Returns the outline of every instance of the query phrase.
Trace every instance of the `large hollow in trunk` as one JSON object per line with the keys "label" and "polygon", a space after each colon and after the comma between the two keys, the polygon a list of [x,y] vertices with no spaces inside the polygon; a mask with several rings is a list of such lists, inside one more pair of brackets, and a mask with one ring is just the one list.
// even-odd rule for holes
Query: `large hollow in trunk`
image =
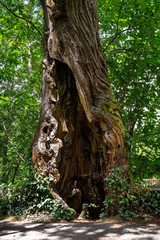
{"label": "large hollow in trunk", "polygon": [[118,105],[110,90],[110,83],[104,56],[101,47],[98,34],[97,15],[97,0],[66,0],[62,1],[54,0],[41,0],[44,12],[44,30],[43,45],[44,49],[43,68],[42,99],[39,124],[32,145],[32,150],[33,154],[32,161],[34,165],[43,170],[45,175],[52,177],[51,188],[51,192],[54,198],[58,198],[65,207],[71,207],[80,213],[83,203],[94,203],[102,206],[105,194],[104,179],[108,174],[111,168],[118,166],[126,170],[126,159],[124,151],[124,130]]}

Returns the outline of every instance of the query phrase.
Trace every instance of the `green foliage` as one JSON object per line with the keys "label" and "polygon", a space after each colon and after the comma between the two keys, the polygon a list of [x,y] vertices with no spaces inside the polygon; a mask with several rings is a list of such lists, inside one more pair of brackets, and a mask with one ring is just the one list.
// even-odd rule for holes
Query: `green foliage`
{"label": "green foliage", "polygon": [[[26,167],[26,162],[28,162],[30,158],[30,143],[38,123],[38,118],[40,107],[40,95],[41,73],[42,49],[39,32],[28,22],[22,19],[24,18],[33,23],[41,32],[43,23],[42,12],[40,5],[37,1],[10,1],[2,1],[12,12],[8,11],[1,3],[0,6],[0,68],[0,110],[1,114],[0,119],[0,183],[12,183],[21,181],[28,170]],[[13,14],[20,16],[22,18],[18,18]]]}
{"label": "green foliage", "polygon": [[150,187],[144,185],[146,184],[142,183],[138,184],[139,183],[133,184],[127,182],[126,178],[122,175],[123,171],[119,168],[115,168],[110,171],[110,176],[105,179],[106,185],[106,190],[107,194],[105,199],[104,202],[104,208],[100,216],[101,218],[119,213],[121,217],[127,220],[133,219],[139,217],[145,217],[149,214],[155,216],[157,215],[160,216],[160,204],[159,206],[160,198],[160,193],[159,193],[155,191]]}
{"label": "green foliage", "polygon": [[118,101],[121,108],[122,117],[126,130],[126,142],[128,154],[130,161],[130,167],[135,178],[148,178],[154,175],[159,175],[160,165],[160,152],[159,148],[160,142],[159,134],[160,130],[160,91],[159,70],[160,50],[158,42],[160,37],[159,24],[159,18],[160,6],[157,0],[137,1],[128,0],[130,1],[113,0],[111,1],[98,0],[98,8],[99,24],[102,46],[105,54],[111,81],[111,86],[116,99]]}
{"label": "green foliage", "polygon": [[69,209],[65,209],[63,208],[58,200],[54,200],[53,208],[53,212],[52,214],[54,218],[55,219],[59,220],[64,219],[68,221],[74,218],[74,214],[72,210],[68,208]]}
{"label": "green foliage", "polygon": [[73,217],[73,213],[71,209],[64,209],[61,204],[57,199],[53,199],[49,193],[50,179],[49,177],[45,177],[38,172],[34,173],[33,172],[28,176],[26,176],[27,180],[22,183],[14,184],[8,184],[8,185],[4,183],[0,185],[0,214],[5,215],[21,215],[25,216],[39,212],[44,212],[49,215],[53,217],[53,219],[59,220],[63,219],[67,220],[71,220]]}
{"label": "green foliage", "polygon": [[98,208],[100,207],[93,203],[84,203],[82,207],[82,214],[83,212],[82,216],[87,219],[89,219],[93,218],[92,213],[90,213],[90,211],[92,208],[94,212],[96,208]]}

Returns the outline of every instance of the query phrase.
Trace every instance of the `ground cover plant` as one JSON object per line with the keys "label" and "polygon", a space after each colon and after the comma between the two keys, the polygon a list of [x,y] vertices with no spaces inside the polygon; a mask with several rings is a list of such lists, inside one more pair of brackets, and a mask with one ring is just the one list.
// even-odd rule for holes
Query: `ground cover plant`
{"label": "ground cover plant", "polygon": [[55,199],[53,199],[49,191],[49,178],[45,177],[40,172],[32,171],[29,176],[25,176],[27,181],[23,181],[20,185],[20,183],[16,184],[6,184],[4,183],[0,185],[0,215],[11,215],[20,216],[26,218],[32,215],[42,213],[45,215],[45,218],[49,217],[53,221],[57,220],[58,221],[63,219],[66,220],[70,220],[74,218],[74,213],[69,209],[64,209],[61,205],[59,201]]}

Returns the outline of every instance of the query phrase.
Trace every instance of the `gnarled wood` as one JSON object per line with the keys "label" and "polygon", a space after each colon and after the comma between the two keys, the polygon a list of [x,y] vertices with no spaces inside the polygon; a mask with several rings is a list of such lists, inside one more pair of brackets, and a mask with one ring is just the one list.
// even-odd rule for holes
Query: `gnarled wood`
{"label": "gnarled wood", "polygon": [[123,139],[124,130],[119,111],[119,107],[110,90],[110,84],[104,56],[101,47],[99,39],[97,21],[97,0],[60,0],[41,0],[44,11],[44,30],[46,33],[43,38],[44,53],[43,66],[42,101],[39,125],[32,144],[33,154],[33,164],[44,170],[44,173],[52,177],[52,193],[54,192],[59,196],[71,207],[80,212],[83,203],[88,202],[93,202],[101,205],[104,198],[104,179],[107,175],[109,170],[117,165],[126,170],[126,162]]}

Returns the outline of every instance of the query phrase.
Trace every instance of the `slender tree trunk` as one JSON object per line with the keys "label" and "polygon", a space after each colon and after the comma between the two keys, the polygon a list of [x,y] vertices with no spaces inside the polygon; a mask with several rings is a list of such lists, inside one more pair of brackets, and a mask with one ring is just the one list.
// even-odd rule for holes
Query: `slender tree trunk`
{"label": "slender tree trunk", "polygon": [[101,45],[99,40],[97,18],[97,0],[41,0],[44,12],[44,31],[43,44],[44,48],[43,69],[42,98],[40,118],[38,127],[32,144],[33,160],[33,164],[42,169],[45,174],[53,178],[51,190],[53,197],[57,197],[63,204],[62,198],[65,202],[65,206],[69,206],[73,208],[77,211],[81,211],[81,204],[93,202],[101,205],[104,199],[104,180],[111,168],[118,166],[126,170],[126,158],[124,152],[124,145],[123,141],[124,129],[121,119],[118,105],[110,90],[110,83],[106,66],[105,58],[101,49]]}
{"label": "slender tree trunk", "polygon": [[1,178],[2,183],[7,183],[8,179],[7,177],[6,170],[8,170],[6,166],[7,165],[7,161],[8,145],[9,140],[8,142],[8,136],[6,135],[2,137],[2,141],[3,143],[0,153],[2,153],[2,172],[0,176]]}

